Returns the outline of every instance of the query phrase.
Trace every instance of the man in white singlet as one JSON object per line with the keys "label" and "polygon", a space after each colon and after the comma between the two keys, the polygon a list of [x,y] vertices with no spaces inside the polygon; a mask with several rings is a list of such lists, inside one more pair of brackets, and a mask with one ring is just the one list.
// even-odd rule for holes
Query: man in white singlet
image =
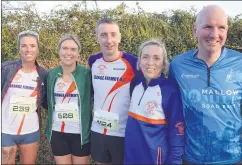
{"label": "man in white singlet", "polygon": [[122,164],[124,157],[124,134],[127,120],[130,101],[129,91],[130,83],[136,71],[136,66],[137,58],[133,55],[119,50],[119,44],[121,40],[121,35],[118,24],[113,19],[105,18],[100,20],[96,27],[96,37],[101,49],[100,53],[90,56],[88,61],[92,74],[92,82],[94,93],[94,109],[93,107],[94,115],[91,130],[91,154],[92,158],[96,163],[109,164]]}

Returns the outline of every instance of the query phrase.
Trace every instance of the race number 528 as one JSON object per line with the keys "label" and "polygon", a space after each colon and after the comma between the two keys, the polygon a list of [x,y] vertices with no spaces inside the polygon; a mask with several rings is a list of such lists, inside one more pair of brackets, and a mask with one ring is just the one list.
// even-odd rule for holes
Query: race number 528
{"label": "race number 528", "polygon": [[61,119],[73,119],[73,113],[58,113],[58,118]]}
{"label": "race number 528", "polygon": [[67,121],[78,120],[78,114],[75,112],[57,112],[56,115],[56,120],[59,121]]}

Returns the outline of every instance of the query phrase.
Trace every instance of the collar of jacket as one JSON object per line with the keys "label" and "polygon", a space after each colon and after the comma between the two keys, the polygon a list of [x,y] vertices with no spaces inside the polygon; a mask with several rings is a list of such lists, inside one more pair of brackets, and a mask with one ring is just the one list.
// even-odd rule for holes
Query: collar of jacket
{"label": "collar of jacket", "polygon": [[[216,65],[217,64],[225,58],[227,54],[227,50],[228,51],[226,47],[222,46],[221,50],[221,54],[217,60],[213,65]],[[202,63],[200,62],[204,60],[202,60],[197,57],[199,50],[200,49],[196,49],[195,51],[194,49],[193,55],[194,61],[197,62]]]}
{"label": "collar of jacket", "polygon": [[[76,66],[74,70],[74,71],[71,72],[71,73],[73,76],[74,78],[77,73],[79,64],[76,62]],[[60,69],[58,73],[58,75],[60,78],[63,74],[63,70],[62,66],[59,67]]]}
{"label": "collar of jacket", "polygon": [[[18,69],[20,69],[22,66],[22,60],[20,59],[17,61],[18,67],[19,65]],[[37,61],[38,60],[35,60],[35,63],[36,67],[38,73],[39,71],[39,65]]]}
{"label": "collar of jacket", "polygon": [[160,84],[164,81],[162,80],[165,80],[165,76],[164,73],[160,73],[162,74],[157,78],[151,79],[151,80],[147,86],[146,81],[146,80],[142,72],[140,75],[140,82],[142,82],[142,85],[146,88],[149,86],[157,86],[155,85]]}

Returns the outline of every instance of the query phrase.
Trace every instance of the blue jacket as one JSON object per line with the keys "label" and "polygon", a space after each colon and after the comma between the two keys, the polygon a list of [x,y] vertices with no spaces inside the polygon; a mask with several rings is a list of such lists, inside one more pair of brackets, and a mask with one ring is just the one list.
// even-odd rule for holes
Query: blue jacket
{"label": "blue jacket", "polygon": [[125,135],[125,152],[124,163],[127,164],[182,164],[181,156],[183,155],[184,137],[184,129],[183,125],[184,119],[182,109],[182,104],[179,89],[168,80],[164,78],[163,73],[159,78],[151,80],[147,87],[143,74],[139,74],[131,82],[132,95]]}
{"label": "blue jacket", "polygon": [[[1,70],[1,98],[3,102],[3,100],[5,95],[15,75],[19,70],[22,66],[22,61],[20,60],[16,60],[18,61],[6,61],[2,63]],[[37,102],[37,112],[40,119],[40,113],[41,105],[46,109],[47,109],[46,94],[46,80],[47,72],[43,67],[39,66],[37,62],[35,62],[35,63],[37,67],[37,71],[39,75],[38,80],[37,78],[38,83],[37,85],[38,89]],[[43,120],[39,120],[41,127],[41,121]]]}
{"label": "blue jacket", "polygon": [[242,107],[242,54],[231,49],[223,48],[219,59],[210,67],[207,66],[205,62],[197,58],[198,50],[192,50],[174,57],[171,63],[170,68],[169,78],[176,81],[180,87],[184,109],[186,137],[184,159],[195,164],[232,164],[242,160],[242,137],[241,139],[242,123],[241,113]]}

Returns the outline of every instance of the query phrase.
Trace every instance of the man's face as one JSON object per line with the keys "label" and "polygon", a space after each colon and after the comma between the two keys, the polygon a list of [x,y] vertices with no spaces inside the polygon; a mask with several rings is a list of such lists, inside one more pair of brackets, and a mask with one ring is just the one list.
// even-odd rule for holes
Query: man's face
{"label": "man's face", "polygon": [[227,24],[227,17],[223,12],[219,11],[214,11],[210,10],[212,11],[205,12],[201,15],[199,20],[197,22],[194,27],[194,34],[197,39],[198,43],[198,47],[200,51],[205,52],[209,54],[220,51],[225,42],[227,38],[228,25]]}
{"label": "man's face", "polygon": [[113,24],[103,23],[104,24],[100,24],[97,29],[97,41],[99,44],[102,52],[104,56],[112,56],[118,53],[119,50],[118,49],[121,38],[121,37],[118,25],[117,24]]}

